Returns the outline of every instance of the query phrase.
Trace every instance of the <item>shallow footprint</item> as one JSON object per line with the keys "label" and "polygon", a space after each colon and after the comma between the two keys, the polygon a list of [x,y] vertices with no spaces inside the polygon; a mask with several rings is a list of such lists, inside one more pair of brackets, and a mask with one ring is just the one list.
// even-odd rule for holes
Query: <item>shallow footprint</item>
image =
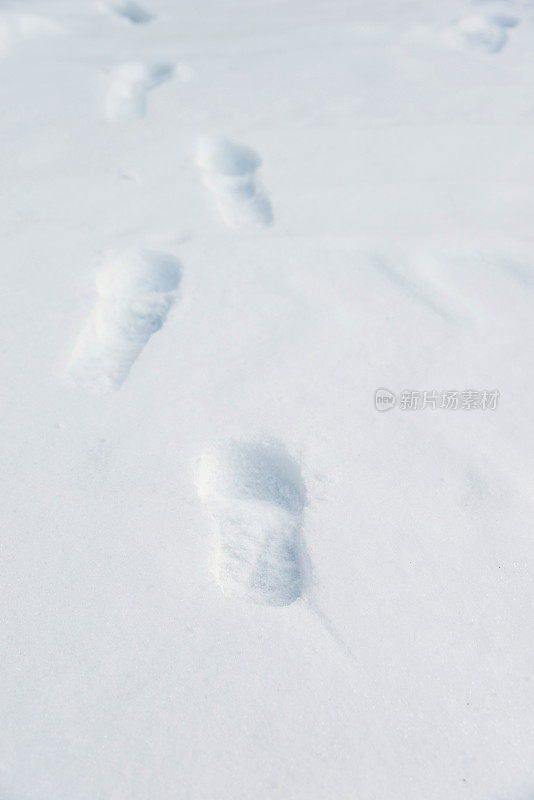
{"label": "shallow footprint", "polygon": [[261,159],[252,149],[221,137],[202,137],[197,141],[196,160],[202,174],[204,182],[213,195],[224,221],[232,227],[245,227],[251,225],[259,225],[266,226],[272,224],[273,216],[270,201],[256,175],[257,170],[261,164]]}
{"label": "shallow footprint", "polygon": [[504,47],[508,40],[508,30],[518,25],[519,19],[513,11],[505,6],[494,4],[489,4],[482,12],[469,15],[459,20],[444,31],[443,38],[448,45],[457,49],[476,50],[491,53],[497,53]]}
{"label": "shallow footprint", "polygon": [[99,3],[99,7],[104,11],[113,14],[134,24],[145,24],[155,19],[156,15],[152,13],[133,0],[117,0],[117,2],[105,2]]}
{"label": "shallow footprint", "polygon": [[104,261],[97,278],[98,301],[74,349],[68,369],[69,374],[78,383],[85,387],[103,391],[119,388],[128,375],[133,364],[152,335],[161,328],[176,297],[176,292],[181,276],[181,265],[175,257],[166,253],[143,250],[110,253]]}
{"label": "shallow footprint", "polygon": [[143,117],[146,113],[148,92],[171,78],[174,72],[174,65],[167,62],[126,62],[114,68],[110,73],[105,105],[107,119],[114,119]]}
{"label": "shallow footprint", "polygon": [[260,443],[234,442],[216,447],[202,455],[197,470],[196,481],[198,493],[214,524],[212,572],[224,595],[262,605],[283,606],[291,604],[301,596],[303,589],[303,548],[301,540],[302,511],[305,504],[305,491],[299,468],[280,444]]}

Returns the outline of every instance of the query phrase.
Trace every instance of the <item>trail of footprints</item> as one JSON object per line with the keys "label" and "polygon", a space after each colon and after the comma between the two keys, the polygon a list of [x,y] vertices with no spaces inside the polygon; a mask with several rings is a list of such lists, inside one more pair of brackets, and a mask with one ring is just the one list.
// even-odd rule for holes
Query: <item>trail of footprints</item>
{"label": "trail of footprints", "polygon": [[[302,514],[305,503],[305,492],[299,468],[278,442],[233,442],[205,451],[199,462],[196,477],[197,491],[212,524],[212,572],[219,587],[227,597],[268,606],[287,606],[302,596],[304,585]],[[176,299],[181,276],[181,264],[172,254],[141,249],[110,252],[103,260],[96,279],[97,300],[75,345],[66,371],[81,388],[102,392],[119,389],[152,336],[162,327]],[[202,178],[225,223],[232,227],[269,226],[273,217],[270,201],[256,174],[262,161],[252,149],[226,139],[205,137],[197,142],[196,159]],[[146,115],[148,93],[173,76],[174,65],[164,62],[124,62],[109,73],[105,112],[109,119],[136,118]],[[55,24],[37,16],[0,15],[0,48],[5,50],[21,38],[60,31]],[[99,3],[102,9],[133,24],[147,24],[155,16],[133,0]]]}
{"label": "trail of footprints", "polygon": [[[299,468],[278,442],[233,442],[205,451],[200,459],[196,475],[197,491],[212,524],[212,572],[219,587],[228,597],[268,606],[287,606],[302,596],[304,582],[301,531],[305,492]],[[68,374],[80,387],[100,392],[119,389],[150,339],[163,325],[176,299],[181,276],[181,265],[172,254],[139,249],[111,252],[104,259],[96,279],[97,300],[75,346],[68,367]],[[200,175],[224,223],[231,227],[269,226],[273,219],[271,203],[257,175],[261,162],[259,155],[247,146],[220,137],[200,137],[196,147],[196,160]],[[105,110],[108,120],[141,118],[147,114],[147,94],[173,76],[176,66],[167,62],[126,62],[116,66],[108,73]],[[101,10],[136,25],[148,23],[156,17],[133,0],[117,0],[98,3]]]}
{"label": "trail of footprints", "polygon": [[[231,442],[206,450],[198,461],[195,478],[196,488],[212,525],[212,573],[220,589],[227,597],[267,606],[287,606],[302,596],[305,588],[304,549],[302,538],[302,517],[307,498],[299,468],[279,442]],[[69,375],[82,387],[103,391],[120,388],[151,337],[162,327],[175,301],[181,276],[181,265],[172,254],[140,249],[110,253],[104,260],[97,277],[97,299],[92,312],[75,345],[68,368]],[[271,202],[257,174],[262,162],[257,152],[246,146],[221,137],[201,137],[196,144],[196,162],[202,179],[224,223],[232,228],[265,227],[273,223]],[[108,120],[140,118],[146,115],[148,94],[173,76],[176,66],[167,62],[132,62],[121,63],[110,71],[104,104]],[[498,53],[507,41],[508,31],[519,22],[510,4],[484,0],[476,12],[452,24],[442,36],[449,45]],[[156,16],[134,0],[101,0],[99,7],[110,15],[136,26],[152,22]],[[13,31],[29,35],[43,27],[37,18],[19,17],[8,30],[13,39]],[[2,25],[6,22],[0,17],[0,48],[2,43]]]}
{"label": "trail of footprints", "polygon": [[[272,607],[288,606],[305,594],[305,553],[302,535],[302,518],[307,496],[299,468],[280,443],[232,441],[206,450],[200,458],[195,473],[197,491],[211,524],[211,570],[218,587],[229,598]],[[73,351],[69,367],[70,376],[82,386],[100,391],[119,389],[153,334],[162,327],[175,301],[181,275],[181,266],[172,254],[143,250],[109,253],[97,277],[97,301]],[[250,147],[221,137],[202,137],[197,141],[195,156],[200,175],[224,223],[233,228],[268,227],[274,219],[270,200],[258,176],[261,159]],[[176,67],[168,62],[126,62],[115,67],[108,76],[105,113],[109,120],[138,118],[146,115],[148,93],[172,77]],[[456,22],[443,35],[448,44],[497,52],[505,43],[509,29],[518,22],[508,7],[487,0],[481,11]],[[136,25],[150,23],[155,16],[133,0],[111,0],[101,5],[108,13]]]}

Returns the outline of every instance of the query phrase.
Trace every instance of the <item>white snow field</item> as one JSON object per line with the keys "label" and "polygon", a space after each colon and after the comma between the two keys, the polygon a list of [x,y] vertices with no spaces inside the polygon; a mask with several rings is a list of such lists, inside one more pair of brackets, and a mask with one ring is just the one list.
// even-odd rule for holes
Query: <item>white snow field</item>
{"label": "white snow field", "polygon": [[[0,5],[0,227],[2,306],[0,632],[0,800],[532,800],[534,793],[533,485],[534,111],[534,5],[531,1],[347,0],[1,0]],[[375,409],[376,390],[397,403],[386,412]]]}

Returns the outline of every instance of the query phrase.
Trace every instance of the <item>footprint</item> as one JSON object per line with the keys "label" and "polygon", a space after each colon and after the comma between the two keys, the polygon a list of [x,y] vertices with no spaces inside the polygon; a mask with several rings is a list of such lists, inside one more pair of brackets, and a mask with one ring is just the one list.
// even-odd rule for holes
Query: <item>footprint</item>
{"label": "footprint", "polygon": [[7,54],[13,46],[24,40],[45,35],[57,35],[63,33],[63,28],[53,21],[33,14],[21,14],[5,12],[0,12],[0,55]]}
{"label": "footprint", "polygon": [[226,224],[233,227],[244,227],[252,225],[269,226],[273,220],[271,204],[255,174],[261,163],[261,159],[252,149],[223,138],[203,137],[197,141],[196,161],[202,173],[204,183],[214,196],[221,215]]}
{"label": "footprint", "polygon": [[280,444],[234,442],[204,453],[199,462],[196,479],[198,494],[214,524],[212,572],[224,595],[262,605],[277,606],[289,605],[299,598],[303,591],[303,549],[301,541],[301,520],[305,499],[305,491],[298,465],[292,460]]}
{"label": "footprint", "polygon": [[99,3],[99,7],[105,12],[113,14],[134,24],[145,24],[154,20],[157,16],[133,0],[119,0],[116,2],[109,2]]}
{"label": "footprint", "polygon": [[508,31],[519,23],[519,19],[510,7],[504,5],[488,3],[482,12],[469,15],[459,20],[443,32],[443,39],[448,45],[458,49],[476,50],[489,53],[496,53],[502,50],[508,39]]}
{"label": "footprint", "polygon": [[147,103],[147,93],[153,89],[171,78],[174,72],[174,65],[167,62],[126,62],[114,68],[110,73],[106,101],[106,115],[109,119],[132,118],[145,116]]}
{"label": "footprint", "polygon": [[97,277],[97,289],[99,297],[91,315],[75,347],[68,369],[69,374],[80,385],[99,390],[118,389],[127,377],[133,364],[152,335],[161,328],[174,301],[181,274],[180,262],[173,256],[166,253],[142,250],[111,253],[107,256]]}

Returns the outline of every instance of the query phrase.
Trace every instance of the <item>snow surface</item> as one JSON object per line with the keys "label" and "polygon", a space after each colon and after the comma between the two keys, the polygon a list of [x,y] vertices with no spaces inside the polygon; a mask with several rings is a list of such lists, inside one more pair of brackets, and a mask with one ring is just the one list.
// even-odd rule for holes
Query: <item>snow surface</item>
{"label": "snow surface", "polygon": [[[9,800],[530,800],[534,794],[533,484],[532,411],[534,132],[533,3],[456,0],[153,0],[101,3],[90,0],[2,0],[0,9],[2,316],[2,466],[0,799]],[[245,525],[255,559],[266,557],[256,533],[270,527],[286,551],[294,603],[278,607],[225,596],[210,569],[210,527],[232,519],[238,548]],[[210,452],[226,464],[228,441],[254,448],[278,441],[300,503],[290,509],[261,487],[277,485],[279,471],[248,466],[238,475],[226,466],[215,483],[220,503],[197,491],[199,457]],[[373,398],[378,387],[390,390],[500,390],[497,410],[374,410]],[[99,374],[117,388],[104,394],[64,377],[96,304],[103,316]],[[173,281],[153,284],[148,277],[161,258],[176,267]],[[257,215],[256,196],[264,197],[272,215]],[[240,494],[247,485],[257,487],[245,503]]]}

